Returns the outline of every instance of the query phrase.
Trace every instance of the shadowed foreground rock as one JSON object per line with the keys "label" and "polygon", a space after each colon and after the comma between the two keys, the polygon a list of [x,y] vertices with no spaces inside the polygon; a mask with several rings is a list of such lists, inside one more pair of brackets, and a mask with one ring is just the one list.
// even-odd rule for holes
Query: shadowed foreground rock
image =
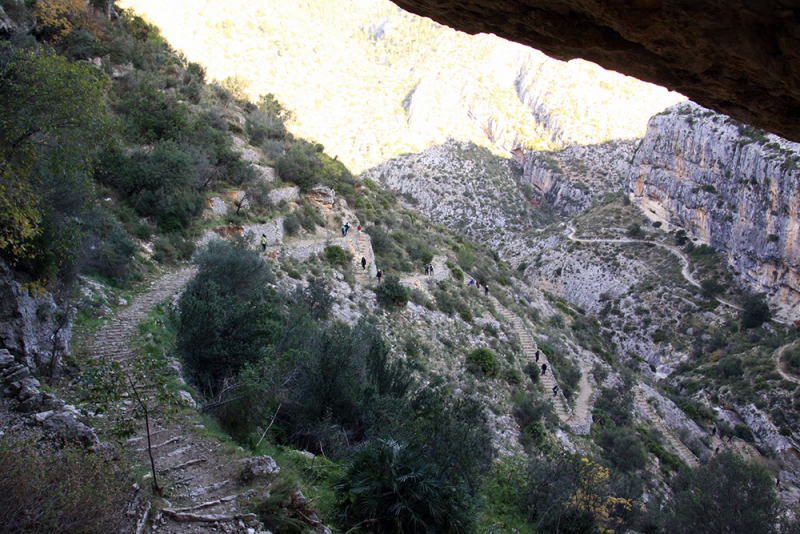
{"label": "shadowed foreground rock", "polygon": [[567,60],[580,57],[603,66],[677,91],[702,105],[795,141],[800,141],[800,4],[796,1],[766,2],[759,0],[737,0],[730,2],[699,0],[693,2],[584,0],[393,0],[398,6],[470,34],[491,33],[538,49],[558,59]]}

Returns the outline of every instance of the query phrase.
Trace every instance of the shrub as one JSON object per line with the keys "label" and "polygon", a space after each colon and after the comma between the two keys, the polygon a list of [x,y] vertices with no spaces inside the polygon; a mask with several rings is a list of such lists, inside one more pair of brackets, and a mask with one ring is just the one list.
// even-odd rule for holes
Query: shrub
{"label": "shrub", "polygon": [[522,383],[522,375],[518,369],[512,368],[507,368],[503,373],[503,377],[509,384],[514,385],[518,385]]}
{"label": "shrub", "polygon": [[295,235],[300,231],[301,225],[298,219],[294,214],[290,214],[285,217],[283,221],[283,228],[286,233],[291,236]]}
{"label": "shrub", "polygon": [[600,432],[598,441],[605,452],[605,458],[616,468],[624,472],[643,469],[646,465],[646,456],[641,441],[635,432],[627,428],[603,428]]}
{"label": "shrub", "polygon": [[459,268],[454,266],[450,269],[452,275],[454,279],[460,283],[463,283],[464,279],[464,275],[462,270]]}
{"label": "shrub", "polygon": [[325,247],[324,252],[326,258],[329,262],[333,264],[346,265],[350,260],[348,253],[341,247],[337,245],[332,245]]}
{"label": "shrub", "polygon": [[4,532],[40,534],[59,532],[94,533],[119,532],[127,525],[124,515],[126,505],[131,496],[127,494],[125,481],[115,472],[115,468],[100,455],[87,453],[78,446],[70,444],[58,449],[47,443],[14,442],[7,438],[0,438],[0,512]]}
{"label": "shrub", "polygon": [[467,365],[468,369],[473,372],[479,371],[485,375],[492,377],[496,376],[500,370],[500,365],[492,351],[484,347],[483,347],[472,350],[466,356]]}
{"label": "shrub", "polygon": [[376,296],[379,303],[387,307],[395,307],[400,308],[406,305],[410,297],[410,293],[409,289],[401,284],[397,276],[392,275],[384,277],[383,282],[376,288]]}
{"label": "shrub", "polygon": [[757,295],[750,295],[745,298],[742,304],[742,310],[740,313],[741,326],[743,330],[760,327],[765,322],[771,320],[771,312],[763,294]]}
{"label": "shrub", "polygon": [[674,486],[674,495],[667,508],[664,531],[676,534],[692,534],[698,532],[745,532],[755,534],[778,534],[779,505],[769,473],[757,463],[746,461],[728,452],[716,456],[707,464],[680,474]]}
{"label": "shrub", "polygon": [[752,444],[755,440],[754,436],[751,430],[747,425],[743,424],[736,424],[734,428],[734,432],[736,436],[745,441]]}
{"label": "shrub", "polygon": [[321,163],[318,157],[315,146],[307,142],[291,144],[284,154],[277,159],[275,167],[281,179],[295,183],[303,192],[307,191],[315,186],[319,181],[319,173],[321,169]]}
{"label": "shrub", "polygon": [[356,454],[343,478],[336,486],[340,512],[347,526],[354,526],[370,523],[369,530],[373,532],[424,534],[431,532],[451,533],[464,532],[469,522],[469,504],[442,476],[442,468],[426,459],[422,451],[392,440],[379,440],[368,445]]}

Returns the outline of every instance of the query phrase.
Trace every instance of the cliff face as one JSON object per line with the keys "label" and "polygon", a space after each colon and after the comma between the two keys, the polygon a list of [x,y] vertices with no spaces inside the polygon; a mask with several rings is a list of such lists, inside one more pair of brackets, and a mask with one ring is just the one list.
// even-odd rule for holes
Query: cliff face
{"label": "cliff face", "polygon": [[800,182],[800,145],[740,124],[692,103],[684,103],[650,119],[647,132],[636,153],[629,176],[628,187],[633,200],[651,217],[685,229],[690,236],[726,252],[729,265],[755,290],[767,292],[771,304],[779,316],[793,320],[800,318]]}
{"label": "cliff face", "polygon": [[573,145],[558,151],[525,151],[523,158],[523,179],[532,186],[534,196],[539,204],[546,204],[567,215],[576,215],[591,207],[593,203],[603,198],[605,192],[619,191],[624,185],[629,173],[631,159],[639,141],[610,141],[599,145]]}

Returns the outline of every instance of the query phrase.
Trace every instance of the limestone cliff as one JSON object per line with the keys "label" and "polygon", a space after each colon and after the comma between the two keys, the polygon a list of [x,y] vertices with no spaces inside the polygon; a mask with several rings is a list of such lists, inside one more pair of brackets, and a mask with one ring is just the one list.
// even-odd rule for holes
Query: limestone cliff
{"label": "limestone cliff", "polygon": [[523,180],[532,186],[534,198],[541,205],[545,203],[564,214],[573,215],[583,212],[608,192],[615,192],[622,189],[629,173],[631,159],[639,142],[638,141],[611,141],[597,145],[571,145],[559,151],[525,151],[523,158]]}
{"label": "limestone cliff", "polygon": [[743,125],[692,103],[682,103],[650,119],[646,134],[635,155],[628,182],[632,200],[650,217],[684,228],[690,236],[725,252],[729,264],[755,291],[766,291],[777,315],[794,321],[800,317],[800,182],[800,145]]}

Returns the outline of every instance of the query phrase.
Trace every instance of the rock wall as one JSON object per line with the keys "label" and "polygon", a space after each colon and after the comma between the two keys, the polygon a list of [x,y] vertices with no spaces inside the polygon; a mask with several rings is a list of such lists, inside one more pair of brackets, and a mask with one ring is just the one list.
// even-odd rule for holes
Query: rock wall
{"label": "rock wall", "polygon": [[650,119],[647,132],[636,153],[627,184],[632,200],[651,217],[684,228],[690,236],[724,251],[731,268],[756,291],[765,291],[777,315],[792,320],[800,318],[800,170],[800,145],[738,123],[692,103],[684,102]]}
{"label": "rock wall", "polygon": [[621,190],[630,172],[630,163],[639,141],[633,141],[610,141],[602,144],[588,145],[572,145],[560,151],[541,151],[525,150],[523,158],[523,177],[533,188],[535,197],[539,203],[544,200],[561,212],[568,215],[576,215],[588,209],[595,200],[600,200],[606,192],[613,192]]}
{"label": "rock wall", "polygon": [[72,328],[72,320],[71,315],[58,307],[51,294],[40,288],[25,288],[15,280],[12,272],[4,262],[0,261],[0,349],[7,349],[14,357],[16,361],[34,372],[41,366],[47,365],[51,362],[54,351],[59,355],[68,354]]}

